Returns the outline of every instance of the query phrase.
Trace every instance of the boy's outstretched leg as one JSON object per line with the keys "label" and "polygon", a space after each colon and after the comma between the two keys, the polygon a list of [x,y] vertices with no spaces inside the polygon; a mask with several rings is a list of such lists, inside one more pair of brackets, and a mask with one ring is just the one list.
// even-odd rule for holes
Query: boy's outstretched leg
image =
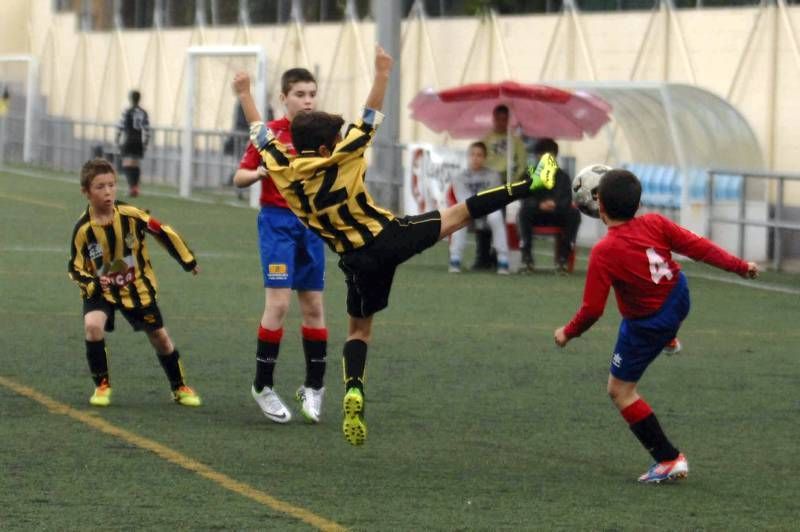
{"label": "boy's outstretched leg", "polygon": [[441,214],[441,221],[440,238],[447,236],[468,224],[470,220],[480,218],[500,209],[514,201],[530,196],[532,192],[544,189],[552,189],[555,184],[555,178],[558,168],[555,158],[551,154],[546,154],[541,157],[537,166],[529,168],[529,177],[524,180],[485,190],[469,198],[464,202],[443,210]]}
{"label": "boy's outstretched leg", "polygon": [[667,438],[650,406],[637,394],[635,382],[623,381],[609,374],[608,387],[609,395],[629,425],[630,429],[656,462],[648,470],[638,478],[639,482],[650,483],[659,483],[663,481],[682,479],[688,477],[688,463],[684,455],[675,448]]}
{"label": "boy's outstretched leg", "polygon": [[371,329],[372,316],[365,318],[350,317],[350,331],[343,350],[343,368],[346,394],[343,399],[344,418],[342,427],[346,440],[353,445],[362,445],[365,441],[367,434],[367,430],[364,418],[364,389],[366,358]]}

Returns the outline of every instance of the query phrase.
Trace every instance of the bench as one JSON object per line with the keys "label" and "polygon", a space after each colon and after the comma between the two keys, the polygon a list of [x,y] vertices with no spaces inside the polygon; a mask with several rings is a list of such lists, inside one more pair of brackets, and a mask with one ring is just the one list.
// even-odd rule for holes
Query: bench
{"label": "bench", "polygon": [[[554,236],[554,264],[557,264],[559,245],[561,242],[561,238],[565,238],[562,227],[558,226],[533,226],[533,236]],[[507,222],[506,226],[509,250],[519,250],[520,242],[516,224],[508,224]],[[567,271],[571,274],[574,270],[576,254],[574,248],[570,254],[567,261]]]}
{"label": "bench", "polygon": [[[667,165],[647,163],[623,163],[622,167],[634,173],[640,180],[642,187],[642,197],[641,202],[644,207],[656,209],[680,209],[682,186],[682,176],[676,167]],[[733,174],[717,174],[714,181],[714,202],[737,201],[741,197],[743,179],[741,175]],[[689,186],[688,197],[691,203],[707,203],[708,174],[706,170],[691,166],[687,170]]]}

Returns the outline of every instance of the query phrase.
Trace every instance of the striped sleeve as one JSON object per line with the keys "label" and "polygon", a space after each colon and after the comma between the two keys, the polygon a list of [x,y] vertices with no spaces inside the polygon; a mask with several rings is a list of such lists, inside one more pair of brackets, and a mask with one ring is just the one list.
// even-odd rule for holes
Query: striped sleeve
{"label": "striped sleeve", "polygon": [[362,157],[375,135],[384,115],[378,111],[373,109],[365,108],[362,113],[362,118],[355,123],[349,125],[344,139],[337,144],[332,156],[332,160],[338,164],[350,159]]}
{"label": "striped sleeve", "polygon": [[253,122],[250,126],[250,135],[251,141],[263,160],[271,178],[278,184],[279,188],[285,188],[291,180],[291,162],[294,156],[289,153],[287,149],[272,133],[266,125],[260,122]]}
{"label": "striped sleeve", "polygon": [[184,240],[175,230],[168,225],[162,223],[144,211],[136,207],[130,205],[118,204],[118,208],[121,215],[133,217],[139,220],[139,223],[143,224],[145,231],[154,236],[172,257],[187,271],[194,269],[197,265],[196,257]]}
{"label": "striped sleeve", "polygon": [[92,297],[95,293],[99,293],[100,287],[98,278],[92,273],[93,269],[90,261],[87,256],[87,244],[85,232],[87,222],[83,217],[76,225],[72,233],[70,259],[68,263],[68,273],[70,278],[79,286],[82,296],[87,299]]}

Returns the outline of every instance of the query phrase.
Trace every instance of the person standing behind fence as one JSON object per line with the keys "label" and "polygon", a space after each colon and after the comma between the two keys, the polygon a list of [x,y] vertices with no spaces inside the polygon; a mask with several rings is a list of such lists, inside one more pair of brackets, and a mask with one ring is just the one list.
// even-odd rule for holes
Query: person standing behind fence
{"label": "person standing behind fence", "polygon": [[[301,335],[306,362],[306,378],[295,394],[304,417],[310,423],[319,423],[324,392],[323,380],[326,367],[327,341],[328,333],[324,320],[323,297],[325,266],[325,253],[322,240],[302,224],[291,210],[266,170],[260,154],[250,142],[233,177],[236,187],[247,187],[261,180],[260,211],[258,217],[259,245],[265,290],[265,305],[258,330],[256,358],[256,374],[251,390],[252,395],[266,417],[276,423],[285,423],[291,420],[291,413],[273,388],[273,375],[283,333],[283,326],[290,304],[292,290],[296,290],[302,315]],[[317,85],[314,76],[305,68],[293,68],[284,72],[281,79],[280,102],[286,106],[286,116],[266,123],[274,135],[293,151],[290,124],[297,114],[314,110],[316,106]]]}
{"label": "person standing behind fence", "polygon": [[142,94],[137,90],[132,90],[129,94],[130,107],[124,110],[117,128],[116,142],[119,147],[120,155],[122,162],[122,171],[125,175],[129,185],[129,196],[134,197],[139,196],[140,170],[140,160],[144,157],[150,137],[150,130],[148,114],[139,104]]}
{"label": "person standing behind fence", "polygon": [[[469,197],[483,190],[496,186],[498,177],[496,172],[485,166],[487,147],[483,142],[478,141],[471,144],[468,149],[468,168],[457,175],[453,180],[452,187],[456,202],[464,202]],[[507,235],[502,211],[494,211],[484,218],[491,231],[492,242],[497,254],[497,274],[509,274]],[[452,234],[449,249],[450,256],[449,265],[449,273],[460,273],[463,249],[467,238],[467,228],[463,228]]]}

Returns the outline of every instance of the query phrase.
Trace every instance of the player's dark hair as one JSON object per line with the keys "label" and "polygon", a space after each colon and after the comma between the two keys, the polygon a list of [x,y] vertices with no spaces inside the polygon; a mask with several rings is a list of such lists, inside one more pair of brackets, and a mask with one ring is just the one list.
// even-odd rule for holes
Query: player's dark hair
{"label": "player's dark hair", "polygon": [[131,90],[129,93],[129,99],[132,104],[134,106],[139,104],[141,97],[141,93],[137,90]]}
{"label": "player's dark hair", "polygon": [[482,150],[485,157],[488,153],[488,149],[485,143],[481,141],[478,141],[471,143],[468,148],[469,151],[473,148],[478,148]]}
{"label": "player's dark hair", "polygon": [[613,169],[603,174],[598,187],[598,197],[608,217],[615,220],[628,220],[633,218],[639,207],[642,190],[640,180],[631,172],[621,169]]}
{"label": "player's dark hair", "polygon": [[542,138],[537,140],[533,147],[533,151],[534,155],[540,156],[546,153],[551,153],[554,157],[558,155],[559,147],[557,143],[551,138]]}
{"label": "player's dark hair", "polygon": [[290,92],[293,85],[298,82],[310,82],[317,83],[316,79],[310,71],[304,68],[292,68],[284,72],[281,77],[281,88],[282,94],[286,95]]}
{"label": "player's dark hair", "polygon": [[504,114],[508,115],[510,114],[508,106],[504,104],[500,104],[495,107],[493,111],[493,115],[500,114]]}
{"label": "player's dark hair", "polygon": [[116,172],[113,165],[105,159],[99,158],[95,158],[85,162],[81,169],[80,176],[80,184],[83,189],[89,189],[94,178],[98,175],[110,173],[114,175],[116,180]]}
{"label": "player's dark hair", "polygon": [[309,151],[317,152],[318,148],[323,145],[332,151],[336,143],[336,137],[340,132],[345,120],[339,115],[335,115],[320,111],[299,112],[291,122],[291,134],[294,147],[298,154]]}

